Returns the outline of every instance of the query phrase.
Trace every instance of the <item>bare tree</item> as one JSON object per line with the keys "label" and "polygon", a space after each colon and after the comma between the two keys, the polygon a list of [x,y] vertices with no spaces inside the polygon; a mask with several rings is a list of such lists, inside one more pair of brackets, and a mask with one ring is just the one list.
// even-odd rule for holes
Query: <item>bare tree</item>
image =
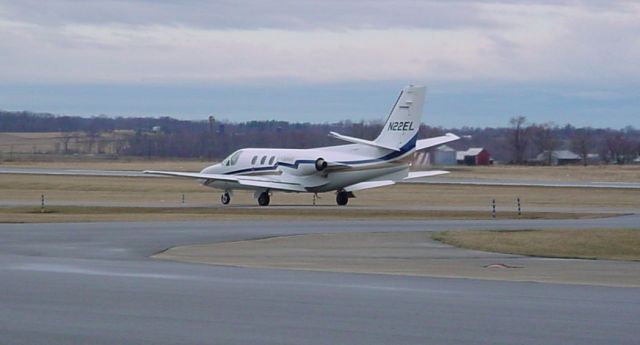
{"label": "bare tree", "polygon": [[73,137],[73,133],[69,132],[64,132],[63,134],[62,132],[61,140],[63,148],[63,152],[64,154],[68,154],[69,152],[69,143],[70,141]]}
{"label": "bare tree", "polygon": [[541,152],[545,154],[545,164],[550,165],[552,164],[553,153],[558,145],[558,141],[556,137],[556,131],[552,123],[548,123],[544,124],[538,125],[532,127],[532,140],[536,148]]}
{"label": "bare tree", "polygon": [[510,143],[512,150],[512,159],[514,163],[518,164],[522,164],[524,161],[524,154],[528,145],[529,141],[529,130],[525,126],[527,121],[526,117],[522,116],[517,116],[510,119],[511,130],[510,139]]}
{"label": "bare tree", "polygon": [[609,157],[609,159],[617,164],[622,164],[629,163],[634,157],[634,146],[631,140],[622,133],[618,132],[610,133],[605,142],[606,146],[606,152]]}
{"label": "bare tree", "polygon": [[592,140],[586,128],[577,129],[571,139],[571,146],[574,151],[578,153],[582,159],[584,167],[588,165],[588,156],[591,149],[593,145]]}

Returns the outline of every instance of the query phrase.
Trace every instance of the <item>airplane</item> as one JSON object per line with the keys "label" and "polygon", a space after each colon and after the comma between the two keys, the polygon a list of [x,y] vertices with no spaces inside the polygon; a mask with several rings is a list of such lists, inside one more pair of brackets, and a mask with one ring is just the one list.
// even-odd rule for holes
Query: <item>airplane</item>
{"label": "airplane", "polygon": [[268,206],[272,192],[317,193],[336,191],[336,204],[343,206],[347,204],[349,199],[355,197],[354,192],[366,189],[381,187],[412,179],[449,173],[441,170],[429,171],[410,171],[413,152],[438,146],[459,139],[455,134],[449,133],[443,136],[417,140],[425,96],[425,87],[411,85],[402,89],[379,135],[372,141],[331,132],[328,135],[349,143],[344,145],[304,149],[246,148],[235,151],[220,163],[209,166],[198,173],[163,171],[143,171],[148,174],[182,177],[198,179],[202,185],[222,190],[221,201],[224,205],[229,204],[234,190],[254,190],[254,197],[260,206]]}

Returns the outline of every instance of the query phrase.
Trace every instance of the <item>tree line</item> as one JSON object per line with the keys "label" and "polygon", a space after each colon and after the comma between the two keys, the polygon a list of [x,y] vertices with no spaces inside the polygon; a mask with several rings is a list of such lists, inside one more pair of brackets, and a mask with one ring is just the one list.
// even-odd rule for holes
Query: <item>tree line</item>
{"label": "tree line", "polygon": [[[219,159],[240,148],[255,147],[305,148],[341,144],[339,140],[327,136],[330,130],[367,139],[375,139],[384,124],[378,121],[359,122],[345,121],[334,123],[294,123],[279,121],[219,122],[212,118],[198,121],[177,119],[169,117],[113,117],[101,116],[93,117],[61,116],[43,113],[0,111],[0,132],[63,132],[61,147],[66,149],[71,133],[80,133],[96,145],[89,145],[99,152],[102,147],[107,147],[103,141],[108,140],[115,141],[109,147],[116,147],[118,155],[153,157],[174,157],[212,159]],[[579,155],[585,163],[596,154],[603,163],[627,164],[640,156],[640,131],[630,126],[622,129],[576,127],[569,124],[561,126],[551,123],[531,123],[523,116],[512,117],[504,127],[476,127],[446,128],[421,125],[419,134],[421,138],[440,135],[452,131],[464,138],[449,145],[460,150],[472,147],[485,147],[496,161],[515,164],[529,164],[541,153],[551,159],[551,152],[558,150],[570,150]],[[119,135],[102,135],[120,130]],[[122,131],[129,131],[123,136]]]}

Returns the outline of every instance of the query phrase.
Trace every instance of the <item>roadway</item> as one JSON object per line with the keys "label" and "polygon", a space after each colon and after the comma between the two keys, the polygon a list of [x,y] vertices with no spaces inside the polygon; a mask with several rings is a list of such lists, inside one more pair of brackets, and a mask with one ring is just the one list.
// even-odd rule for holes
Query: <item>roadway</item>
{"label": "roadway", "polygon": [[[231,241],[300,233],[439,230],[456,228],[504,229],[558,227],[637,227],[640,217],[635,215],[602,219],[554,221],[341,221],[122,223],[51,224],[0,224],[0,343],[15,344],[124,343],[147,344],[322,344],[337,343],[360,344],[443,344],[458,343],[481,344],[603,344],[640,344],[640,289],[598,286],[361,274],[256,269],[201,265],[152,260],[148,256],[175,245]],[[617,262],[609,262],[613,270]]]}

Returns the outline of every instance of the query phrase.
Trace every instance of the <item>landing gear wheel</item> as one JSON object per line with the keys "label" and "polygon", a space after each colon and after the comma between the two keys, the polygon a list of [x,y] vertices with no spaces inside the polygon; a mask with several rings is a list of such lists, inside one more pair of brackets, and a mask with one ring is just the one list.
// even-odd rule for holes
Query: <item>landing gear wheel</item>
{"label": "landing gear wheel", "polygon": [[224,205],[230,204],[231,198],[230,194],[225,192],[221,196],[221,203]]}
{"label": "landing gear wheel", "polygon": [[336,201],[338,205],[342,206],[347,205],[349,198],[349,196],[347,192],[338,192],[336,196]]}
{"label": "landing gear wheel", "polygon": [[270,202],[270,197],[268,193],[267,192],[263,192],[259,195],[258,200],[258,204],[261,206],[268,206]]}

